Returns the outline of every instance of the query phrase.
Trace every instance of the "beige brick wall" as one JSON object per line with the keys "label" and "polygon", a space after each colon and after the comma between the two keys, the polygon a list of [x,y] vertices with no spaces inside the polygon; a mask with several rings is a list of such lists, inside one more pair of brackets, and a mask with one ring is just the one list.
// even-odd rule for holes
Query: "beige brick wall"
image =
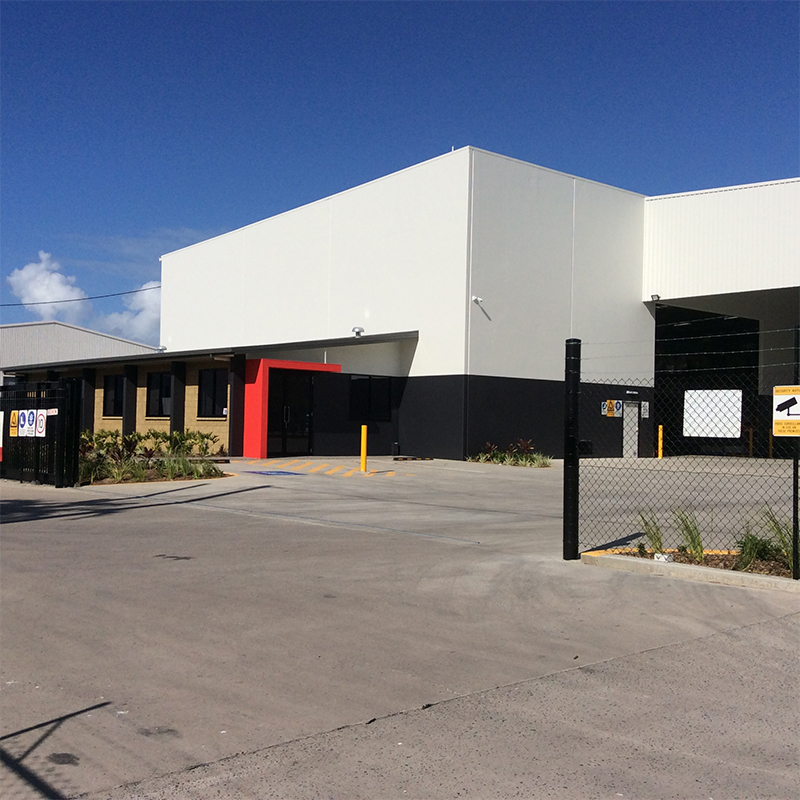
{"label": "beige brick wall", "polygon": [[[229,445],[228,436],[228,417],[213,417],[197,418],[199,370],[229,368],[225,362],[206,360],[188,363],[186,368],[185,429],[213,433],[218,437],[218,441],[211,449],[215,451],[222,445],[227,449]],[[143,433],[150,429],[169,431],[170,427],[169,417],[146,417],[147,374],[151,372],[164,372],[170,369],[169,362],[156,365],[139,365],[137,387],[136,430]],[[117,367],[97,368],[94,401],[94,430],[122,430],[122,416],[103,417],[104,381],[106,375],[123,375],[124,369],[121,365]],[[31,372],[28,376],[29,381],[46,380],[46,372]],[[80,369],[62,372],[66,376],[72,375],[80,376]],[[226,403],[230,401],[229,386]]]}

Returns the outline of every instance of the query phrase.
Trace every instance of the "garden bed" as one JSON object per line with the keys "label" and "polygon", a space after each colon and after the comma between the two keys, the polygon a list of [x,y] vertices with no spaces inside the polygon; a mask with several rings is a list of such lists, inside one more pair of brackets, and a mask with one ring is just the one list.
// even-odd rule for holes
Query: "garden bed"
{"label": "garden bed", "polygon": [[229,463],[228,459],[222,448],[214,455],[209,448],[218,441],[215,435],[197,431],[173,432],[150,430],[146,433],[136,433],[121,435],[119,431],[100,430],[92,434],[87,431],[82,434],[79,461],[80,484],[96,484],[100,485],[162,481],[215,479],[226,476],[216,463]]}
{"label": "garden bed", "polygon": [[[791,578],[791,569],[781,561],[769,559],[755,559],[745,568],[739,567],[741,555],[738,551],[710,551],[705,553],[701,561],[697,561],[691,554],[674,549],[670,549],[663,551],[673,556],[674,563],[687,564],[719,569]],[[654,560],[654,554],[650,552],[641,553],[637,548],[615,548],[601,552],[611,555],[620,555],[643,559]]]}

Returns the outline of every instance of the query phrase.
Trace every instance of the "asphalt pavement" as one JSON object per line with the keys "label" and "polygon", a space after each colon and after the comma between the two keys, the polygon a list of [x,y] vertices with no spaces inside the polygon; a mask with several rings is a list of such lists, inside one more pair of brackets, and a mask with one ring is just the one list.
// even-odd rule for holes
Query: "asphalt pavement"
{"label": "asphalt pavement", "polygon": [[561,560],[561,472],[452,462],[370,461],[370,476],[359,473],[355,459],[231,463],[235,476],[218,480],[59,489],[2,482],[2,537],[0,553],[0,796],[14,800],[30,797],[151,798],[447,798],[458,797],[651,798],[796,797],[800,743],[795,685],[800,639],[800,600],[796,594],[707,584],[600,569]]}

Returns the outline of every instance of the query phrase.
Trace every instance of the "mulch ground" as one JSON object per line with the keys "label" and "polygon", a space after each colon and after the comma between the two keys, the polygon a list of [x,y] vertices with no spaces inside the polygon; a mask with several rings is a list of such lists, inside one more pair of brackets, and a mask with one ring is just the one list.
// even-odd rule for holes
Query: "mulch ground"
{"label": "mulch ground", "polygon": [[[791,570],[782,563],[777,561],[768,561],[756,560],[743,572],[791,578]],[[736,570],[737,553],[729,554],[706,554],[699,565],[718,569]],[[692,564],[698,564],[690,554],[678,552],[672,553],[675,563]],[[653,560],[653,555],[649,553],[642,555],[635,551],[620,553],[620,554]]]}
{"label": "mulch ground", "polygon": [[202,478],[195,478],[192,476],[180,476],[173,478],[162,476],[154,469],[150,469],[145,473],[144,480],[136,480],[130,477],[127,477],[121,481],[117,481],[111,478],[105,478],[94,481],[92,485],[98,486],[103,485],[123,484],[149,482],[172,482],[183,481],[206,480],[211,480],[219,478],[228,477],[231,473],[224,473],[221,475],[209,476]]}

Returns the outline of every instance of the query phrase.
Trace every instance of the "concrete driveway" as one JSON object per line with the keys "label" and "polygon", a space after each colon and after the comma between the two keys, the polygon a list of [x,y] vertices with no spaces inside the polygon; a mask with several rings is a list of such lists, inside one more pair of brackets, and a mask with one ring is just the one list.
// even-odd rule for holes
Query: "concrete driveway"
{"label": "concrete driveway", "polygon": [[603,570],[560,560],[561,472],[458,463],[371,461],[369,478],[352,471],[356,460],[306,459],[296,463],[235,462],[225,480],[57,490],[4,482],[0,571],[0,756],[0,797],[87,796],[94,798],[389,797],[723,798],[797,796],[799,735],[795,688],[800,625],[798,595],[702,584]]}

